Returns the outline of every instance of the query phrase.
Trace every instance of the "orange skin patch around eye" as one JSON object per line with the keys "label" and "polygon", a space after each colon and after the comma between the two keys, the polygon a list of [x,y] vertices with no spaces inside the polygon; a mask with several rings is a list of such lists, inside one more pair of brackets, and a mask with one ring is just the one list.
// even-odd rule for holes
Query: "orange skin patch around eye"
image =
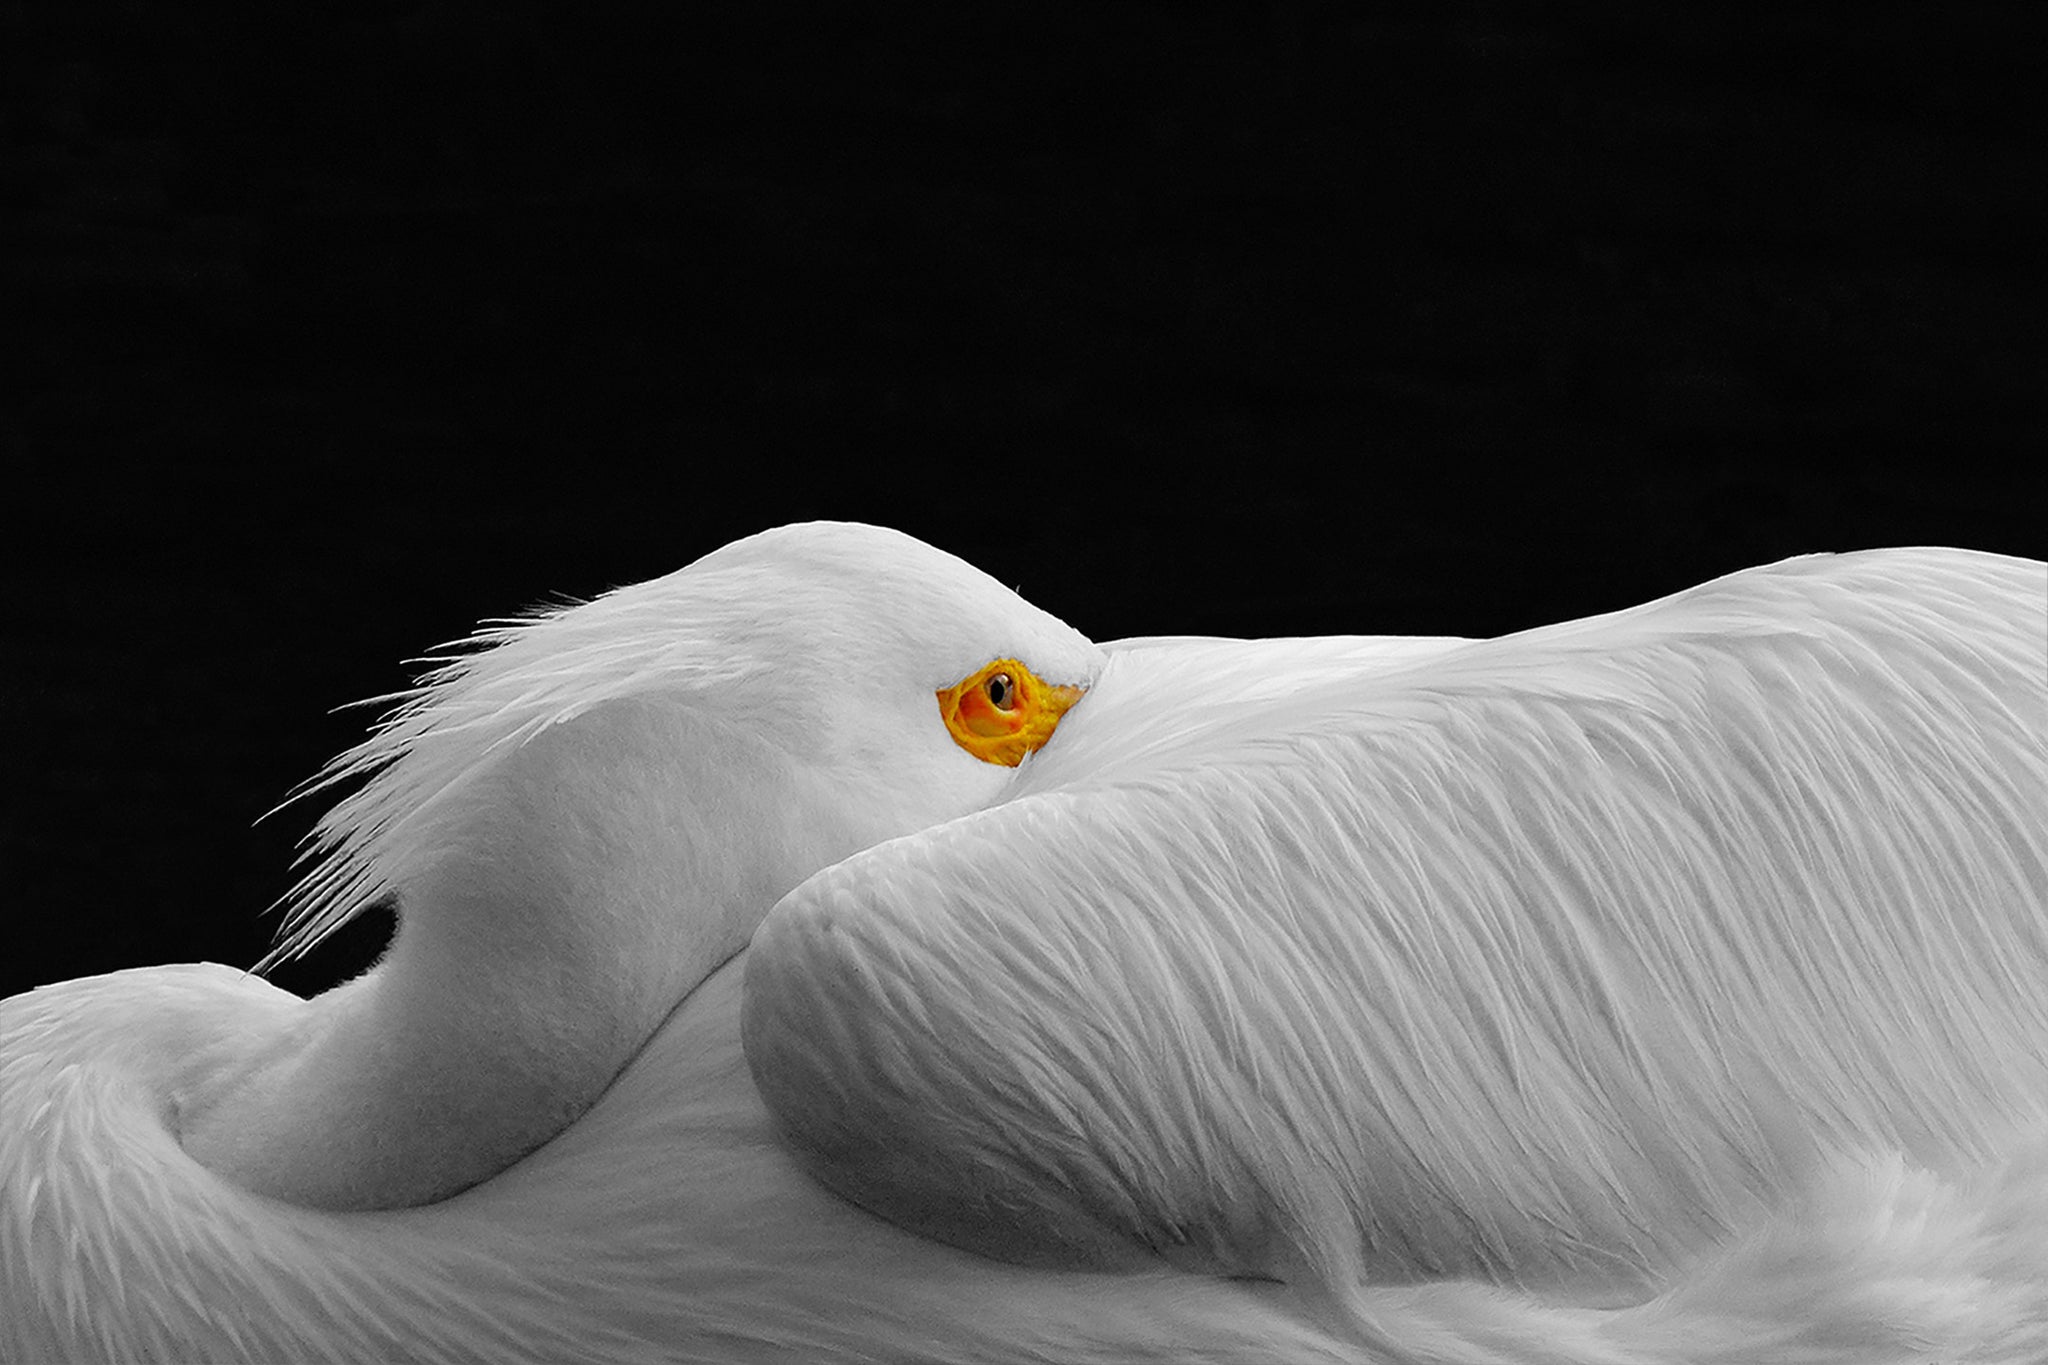
{"label": "orange skin patch around eye", "polygon": [[943,720],[959,747],[982,761],[1014,767],[1048,740],[1062,715],[1083,696],[1084,688],[1044,683],[1016,659],[993,660],[952,686],[936,692]]}

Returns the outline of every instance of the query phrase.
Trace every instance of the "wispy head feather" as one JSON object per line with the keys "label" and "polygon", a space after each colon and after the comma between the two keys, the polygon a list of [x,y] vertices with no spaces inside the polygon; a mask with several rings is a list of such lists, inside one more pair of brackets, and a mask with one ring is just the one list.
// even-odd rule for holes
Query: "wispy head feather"
{"label": "wispy head feather", "polygon": [[451,642],[422,661],[432,665],[411,689],[365,702],[393,704],[363,741],[338,755],[290,797],[293,802],[364,779],[320,817],[305,841],[298,863],[309,868],[280,903],[287,911],[279,942],[254,968],[260,973],[302,956],[370,906],[392,894],[437,852],[443,812],[497,756],[515,749],[549,726],[566,722],[602,703],[663,688],[737,682],[748,672],[743,659],[713,649],[677,615],[672,575],[578,603],[487,622],[467,639]]}

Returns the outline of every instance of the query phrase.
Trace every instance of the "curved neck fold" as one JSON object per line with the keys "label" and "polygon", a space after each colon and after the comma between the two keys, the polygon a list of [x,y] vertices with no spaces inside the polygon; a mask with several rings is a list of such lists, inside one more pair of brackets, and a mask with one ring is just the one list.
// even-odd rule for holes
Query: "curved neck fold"
{"label": "curved neck fold", "polygon": [[299,1204],[340,1209],[398,1207],[440,1200],[494,1174],[553,1136],[590,1106],[683,996],[743,945],[769,907],[804,875],[849,851],[830,831],[797,827],[796,774],[785,755],[678,704],[611,702],[509,750],[450,797],[439,840],[401,890],[400,927],[388,956],[368,974],[306,1003],[285,1027],[226,1050],[174,1095],[181,1141],[198,1161],[243,1187]]}

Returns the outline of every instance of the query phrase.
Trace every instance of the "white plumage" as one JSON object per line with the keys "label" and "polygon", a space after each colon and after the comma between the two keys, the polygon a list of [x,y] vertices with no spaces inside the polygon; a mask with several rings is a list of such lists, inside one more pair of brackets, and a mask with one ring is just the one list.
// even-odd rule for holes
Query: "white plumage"
{"label": "white plumage", "polygon": [[[1087,641],[946,555],[873,528],[819,525],[774,531],[597,602],[490,630],[332,771],[371,776],[324,820],[289,947],[301,947],[380,894],[401,895],[401,936],[378,970],[310,1003],[223,967],[154,968],[64,984],[0,1002],[0,1359],[113,1360],[1999,1361],[2048,1358],[2048,565],[1938,549],[1805,558],[1729,577],[1634,610],[1494,640]],[[939,726],[933,690],[997,658],[1091,689],[1043,751],[1013,770],[967,758]]]}

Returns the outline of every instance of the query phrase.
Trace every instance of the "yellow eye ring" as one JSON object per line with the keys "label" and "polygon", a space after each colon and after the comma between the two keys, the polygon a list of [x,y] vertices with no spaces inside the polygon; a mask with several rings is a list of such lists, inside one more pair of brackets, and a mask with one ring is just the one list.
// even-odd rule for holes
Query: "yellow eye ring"
{"label": "yellow eye ring", "polygon": [[1062,715],[1084,694],[1081,687],[1045,684],[1018,660],[1002,659],[990,661],[954,685],[937,691],[941,717],[959,747],[982,761],[1014,767],[1048,740]]}

